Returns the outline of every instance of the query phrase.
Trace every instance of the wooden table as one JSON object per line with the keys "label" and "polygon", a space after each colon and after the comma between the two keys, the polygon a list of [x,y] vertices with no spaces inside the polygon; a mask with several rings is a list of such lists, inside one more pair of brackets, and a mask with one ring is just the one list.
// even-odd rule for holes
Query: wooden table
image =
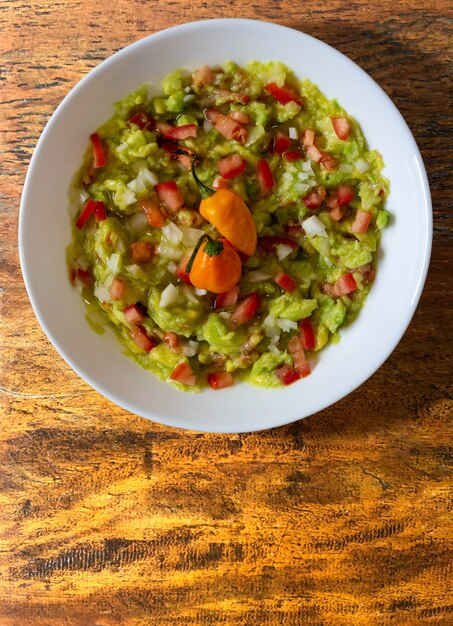
{"label": "wooden table", "polygon": [[[1,358],[0,625],[201,625],[364,626],[452,624],[450,531],[451,391],[451,266],[451,163],[451,37],[451,5],[440,0],[361,3],[269,0],[260,3],[222,2],[209,7],[208,2],[105,0],[5,1],[1,2],[1,188]],[[260,433],[231,436],[197,434],[163,427],[126,413],[97,394],[72,372],[47,341],[31,310],[19,269],[16,232],[20,194],[28,162],[40,133],[57,104],[88,70],[118,49],[153,31],[191,20],[220,16],[241,16],[277,21],[321,38],[354,59],[380,83],[405,116],[422,151],[431,183],[435,221],[431,268],[418,311],[401,343],[382,368],[362,387],[330,409],[287,427]]]}

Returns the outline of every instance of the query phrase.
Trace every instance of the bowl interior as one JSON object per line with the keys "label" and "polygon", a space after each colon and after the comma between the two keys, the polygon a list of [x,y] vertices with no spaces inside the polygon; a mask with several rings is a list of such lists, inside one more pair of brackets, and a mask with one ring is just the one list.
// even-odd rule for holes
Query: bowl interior
{"label": "bowl interior", "polygon": [[[39,141],[28,172],[21,205],[19,233],[21,264],[31,302],[42,327],[55,347],[76,372],[97,390],[127,410],[162,423],[203,431],[224,432],[252,431],[287,423],[316,412],[338,400],[364,382],[386,359],[402,336],[413,314],[422,289],[429,261],[431,238],[431,210],[428,183],[419,151],[402,117],[385,94],[368,75],[337,51],[312,37],[274,24],[249,20],[210,20],[184,25],[154,34],[126,48],[104,62],[83,79],[63,101],[51,119]],[[110,331],[100,337],[86,324],[84,304],[67,279],[65,250],[71,236],[68,209],[68,187],[86,149],[89,134],[113,114],[113,103],[148,81],[157,88],[165,75],[179,67],[193,69],[204,63],[215,64],[228,59],[243,63],[249,60],[280,60],[294,70],[300,78],[309,77],[329,98],[336,98],[359,121],[370,147],[380,150],[386,165],[384,172],[392,184],[388,207],[392,214],[392,223],[383,235],[377,278],[362,312],[353,325],[343,331],[341,342],[323,351],[311,376],[285,389],[265,390],[242,384],[217,392],[208,390],[199,394],[185,394],[156,379],[125,356],[119,343]]]}

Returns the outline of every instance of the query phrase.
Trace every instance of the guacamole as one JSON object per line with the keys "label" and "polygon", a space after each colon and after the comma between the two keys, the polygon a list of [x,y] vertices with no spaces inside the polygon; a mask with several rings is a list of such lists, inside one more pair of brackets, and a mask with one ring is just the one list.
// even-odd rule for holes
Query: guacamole
{"label": "guacamole", "polygon": [[90,136],[91,145],[69,191],[74,212],[72,241],[67,248],[70,279],[87,303],[87,320],[100,333],[107,325],[114,329],[128,355],[155,375],[181,389],[195,391],[209,385],[216,390],[242,380],[268,388],[292,383],[310,373],[317,352],[339,337],[339,329],[356,318],[374,281],[380,233],[391,217],[384,207],[389,187],[382,173],[382,156],[368,148],[359,126],[335,100],[329,101],[310,80],[299,80],[280,62],[251,62],[245,68],[231,62],[215,67],[202,66],[193,73],[178,69],[163,80],[160,96],[151,95],[147,84],[116,104],[115,115]]}

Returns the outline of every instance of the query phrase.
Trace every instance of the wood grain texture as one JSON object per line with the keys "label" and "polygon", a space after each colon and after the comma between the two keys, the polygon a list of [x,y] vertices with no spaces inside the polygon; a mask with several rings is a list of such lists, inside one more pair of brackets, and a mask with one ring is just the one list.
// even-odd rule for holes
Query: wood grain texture
{"label": "wood grain texture", "polygon": [[[105,0],[43,1],[0,1],[1,218],[0,301],[1,414],[0,464],[0,626],[114,625],[351,626],[449,625],[453,623],[451,531],[452,304],[451,287],[452,234],[451,191],[452,5],[445,1],[326,2],[277,0],[238,2]],[[159,426],[124,412],[94,392],[70,370],[49,344],[32,313],[20,275],[16,230],[21,189],[33,147],[56,105],[87,71],[116,50],[151,32],[189,20],[241,16],[280,22],[317,36],[354,59],[379,82],[403,113],[421,149],[430,180],[435,219],[432,263],[421,303],[407,333],[391,357],[366,384],[335,406],[291,426],[261,433],[232,436],[197,434]]]}

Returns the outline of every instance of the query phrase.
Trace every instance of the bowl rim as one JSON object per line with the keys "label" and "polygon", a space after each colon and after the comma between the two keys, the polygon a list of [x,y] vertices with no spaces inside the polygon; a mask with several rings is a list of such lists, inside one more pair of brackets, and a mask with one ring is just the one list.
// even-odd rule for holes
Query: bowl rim
{"label": "bowl rim", "polygon": [[196,432],[226,433],[255,432],[285,425],[313,414],[296,415],[295,411],[284,411],[284,417],[276,417],[273,421],[256,428],[235,429],[211,427],[211,423],[207,421],[201,429],[194,428],[189,419],[182,417],[177,424],[173,419],[150,412],[145,416],[143,411],[137,411],[108,388],[94,380],[77,365],[68,351],[56,341],[51,329],[46,323],[41,313],[35,297],[27,261],[24,243],[25,213],[33,177],[33,171],[40,156],[40,148],[45,142],[50,129],[61,110],[76,97],[85,84],[92,81],[109,65],[150,39],[156,40],[169,37],[178,32],[188,31],[198,28],[208,28],[220,24],[228,26],[241,24],[252,28],[261,27],[296,33],[301,37],[314,41],[340,57],[354,68],[368,84],[379,91],[395,114],[410,143],[423,190],[422,202],[425,208],[426,228],[423,238],[423,250],[419,252],[422,268],[406,313],[404,324],[401,324],[393,342],[373,364],[357,379],[346,387],[335,400],[321,401],[316,413],[323,410],[339,401],[357,389],[373,375],[390,356],[404,335],[413,317],[422,293],[428,272],[432,248],[433,226],[432,205],[428,178],[418,146],[403,116],[387,94],[372,77],[356,63],[337,49],[321,40],[296,29],[272,22],[243,18],[216,18],[189,22],[154,32],[129,44],[103,60],[78,81],[64,97],[54,111],[43,129],[36,145],[28,167],[22,192],[19,214],[18,234],[20,266],[29,299],[38,322],[55,349],[71,368],[91,387],[123,409],[169,427],[189,429]]}

